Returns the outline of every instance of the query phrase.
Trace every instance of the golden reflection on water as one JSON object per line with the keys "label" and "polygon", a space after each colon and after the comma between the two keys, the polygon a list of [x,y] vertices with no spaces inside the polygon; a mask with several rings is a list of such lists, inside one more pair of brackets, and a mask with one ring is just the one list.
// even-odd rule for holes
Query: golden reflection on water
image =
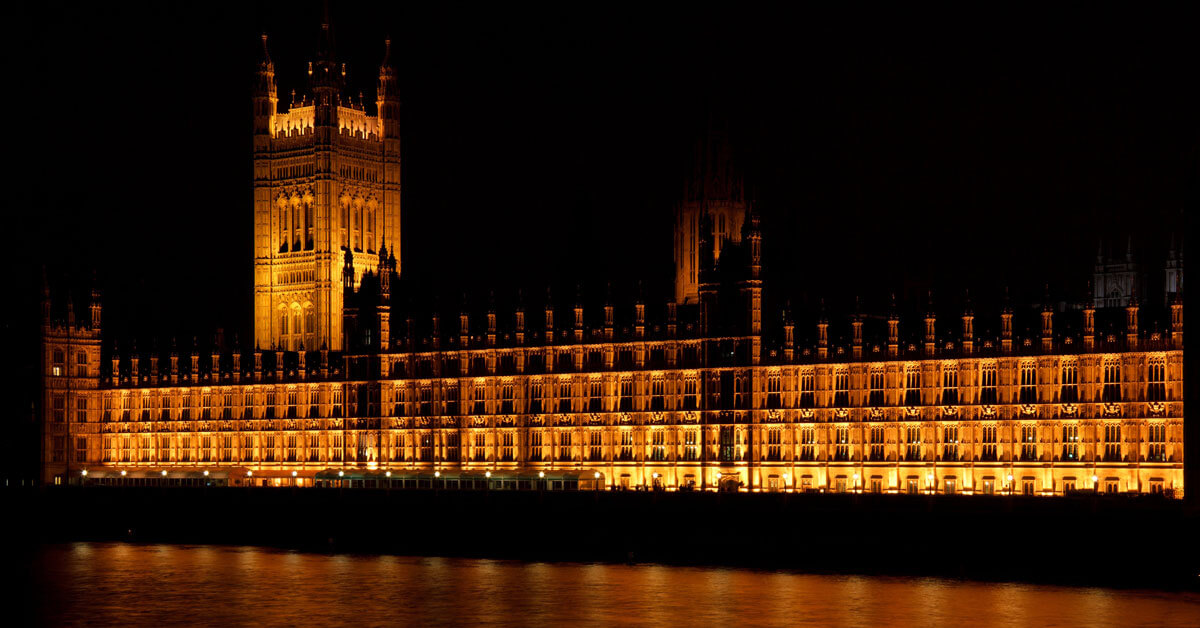
{"label": "golden reflection on water", "polygon": [[814,575],[734,569],[634,565],[525,563],[510,561],[316,554],[243,547],[82,543],[42,548],[34,566],[39,621],[56,624],[110,624],[333,625],[461,624],[556,625],[570,624],[787,625],[810,623],[832,626],[1063,626],[1198,625],[1200,594],[966,582],[941,579]]}

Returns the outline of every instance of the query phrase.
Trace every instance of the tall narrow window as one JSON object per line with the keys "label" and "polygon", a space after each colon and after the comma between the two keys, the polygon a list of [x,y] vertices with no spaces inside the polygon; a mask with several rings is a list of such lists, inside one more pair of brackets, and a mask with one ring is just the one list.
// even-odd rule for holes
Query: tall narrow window
{"label": "tall narrow window", "polygon": [[811,371],[806,371],[801,373],[800,382],[801,386],[800,391],[800,408],[814,408],[815,374]]}
{"label": "tall narrow window", "polygon": [[905,370],[905,405],[911,406],[920,405],[921,401],[921,374],[917,365],[908,365]]}
{"label": "tall narrow window", "polygon": [[834,407],[845,407],[849,405],[849,376],[847,370],[837,370],[834,374],[835,393],[834,394]]}
{"label": "tall narrow window", "polygon": [[1157,423],[1148,425],[1148,441],[1149,443],[1147,460],[1153,462],[1166,462],[1166,425],[1161,423]]}
{"label": "tall narrow window", "polygon": [[879,407],[884,405],[884,367],[873,367],[870,372],[870,392],[869,405],[872,407]]}
{"label": "tall narrow window", "polygon": [[1060,402],[1065,403],[1075,403],[1079,401],[1078,390],[1078,366],[1076,360],[1064,360],[1060,369]]}
{"label": "tall narrow window", "polygon": [[988,405],[997,403],[998,396],[997,389],[997,367],[995,363],[990,363],[982,365],[980,372],[980,396],[979,403]]}
{"label": "tall narrow window", "polygon": [[943,365],[942,379],[941,402],[945,405],[954,405],[958,404],[958,375],[957,366],[952,364]]}
{"label": "tall narrow window", "polygon": [[1036,364],[1031,361],[1025,361],[1020,364],[1020,379],[1019,402],[1023,404],[1031,404],[1037,402],[1037,377]]}
{"label": "tall narrow window", "polygon": [[1147,393],[1146,397],[1147,401],[1166,401],[1165,386],[1165,360],[1161,357],[1151,357],[1147,366]]}
{"label": "tall narrow window", "polygon": [[1036,427],[1031,425],[1020,426],[1020,434],[1021,450],[1020,459],[1023,461],[1034,461],[1038,460],[1036,431]]}
{"label": "tall narrow window", "polygon": [[984,426],[981,430],[981,448],[979,458],[982,461],[997,461],[997,426]]}
{"label": "tall narrow window", "polygon": [[768,373],[767,382],[767,407],[770,409],[776,409],[781,407],[781,378],[780,373],[776,372]]}
{"label": "tall narrow window", "polygon": [[1122,397],[1121,390],[1121,366],[1118,359],[1112,358],[1104,361],[1103,366],[1103,402],[1120,402]]}
{"label": "tall narrow window", "polygon": [[910,461],[922,461],[921,432],[920,426],[907,426],[904,431],[906,444],[905,453],[905,460]]}

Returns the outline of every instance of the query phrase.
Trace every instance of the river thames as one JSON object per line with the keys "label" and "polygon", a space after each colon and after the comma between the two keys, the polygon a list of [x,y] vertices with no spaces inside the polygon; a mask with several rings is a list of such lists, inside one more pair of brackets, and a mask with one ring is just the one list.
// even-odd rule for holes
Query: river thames
{"label": "river thames", "polygon": [[511,561],[307,553],[250,547],[100,543],[73,543],[38,547],[29,552],[30,620],[37,624],[380,625],[449,624],[531,625],[596,624],[789,625],[804,623],[827,625],[1125,626],[1142,625],[1196,625],[1200,619],[1200,593],[972,582],[941,579],[808,574],[741,569],[684,567],[643,564],[531,563]]}

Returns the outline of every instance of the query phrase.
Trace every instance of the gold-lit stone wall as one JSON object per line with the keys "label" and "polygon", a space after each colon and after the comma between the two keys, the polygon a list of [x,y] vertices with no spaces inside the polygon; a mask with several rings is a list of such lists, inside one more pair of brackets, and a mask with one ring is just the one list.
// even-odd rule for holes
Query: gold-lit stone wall
{"label": "gold-lit stone wall", "polygon": [[[365,271],[376,269],[378,253],[384,245],[400,258],[400,178],[399,109],[394,72],[386,60],[381,68],[375,116],[368,113],[364,103],[345,96],[339,74],[345,67],[322,58],[309,66],[310,92],[280,110],[272,63],[264,49],[264,59],[260,64],[255,99],[254,171],[255,343],[262,348],[313,349],[325,345],[336,350],[342,348],[342,267],[347,250],[352,256],[356,283]],[[313,76],[327,69],[336,78]]]}
{"label": "gold-lit stone wall", "polygon": [[[239,369],[191,374],[142,372],[133,381],[128,357],[116,365],[119,380],[75,386],[75,396],[88,398],[89,420],[70,426],[87,449],[72,469],[179,471],[234,469],[305,481],[325,469],[601,471],[609,488],[776,490],[1064,494],[1079,490],[1183,495],[1182,352],[1168,339],[1144,340],[1138,350],[1107,350],[1102,342],[1095,352],[1010,354],[984,349],[977,355],[886,359],[870,353],[859,361],[798,357],[794,362],[724,368],[700,367],[703,338],[645,339],[630,341],[347,356],[318,352],[282,357],[287,370],[262,370],[263,356],[239,358]],[[354,380],[355,363],[381,359],[386,366],[380,379]],[[47,374],[51,396],[74,378]]]}

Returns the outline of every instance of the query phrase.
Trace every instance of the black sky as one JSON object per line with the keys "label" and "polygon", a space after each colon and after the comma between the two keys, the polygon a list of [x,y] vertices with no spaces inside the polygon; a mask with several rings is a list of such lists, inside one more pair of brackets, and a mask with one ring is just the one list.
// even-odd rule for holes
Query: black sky
{"label": "black sky", "polygon": [[[891,291],[921,302],[927,289],[954,305],[967,287],[981,310],[1011,285],[1015,299],[1039,299],[1047,282],[1058,300],[1081,297],[1100,236],[1123,244],[1131,234],[1144,261],[1159,264],[1170,233],[1182,233],[1184,212],[1197,206],[1196,39],[1186,37],[1187,16],[1067,6],[1027,13],[883,12],[871,7],[743,11],[739,4],[659,7],[611,4],[543,6],[333,3],[337,55],[348,63],[351,84],[371,101],[384,38],[391,36],[404,104],[403,274],[418,294],[502,291],[576,281],[625,289],[639,279],[664,296],[671,282],[671,220],[700,120],[715,106],[731,119],[743,168],[764,218],[769,290],[807,309],[823,297],[837,309],[861,294],[868,309],[882,309]],[[304,90],[303,69],[315,47],[321,7],[311,2],[22,5],[9,44],[18,84],[8,97],[18,160],[8,201],[17,228],[11,252],[21,297],[5,322],[8,338],[24,337],[36,306],[41,265],[84,284],[94,268],[105,290],[107,319],[117,334],[208,335],[218,326],[248,336],[251,300],[251,86],[262,31],[269,34],[281,95]]]}

